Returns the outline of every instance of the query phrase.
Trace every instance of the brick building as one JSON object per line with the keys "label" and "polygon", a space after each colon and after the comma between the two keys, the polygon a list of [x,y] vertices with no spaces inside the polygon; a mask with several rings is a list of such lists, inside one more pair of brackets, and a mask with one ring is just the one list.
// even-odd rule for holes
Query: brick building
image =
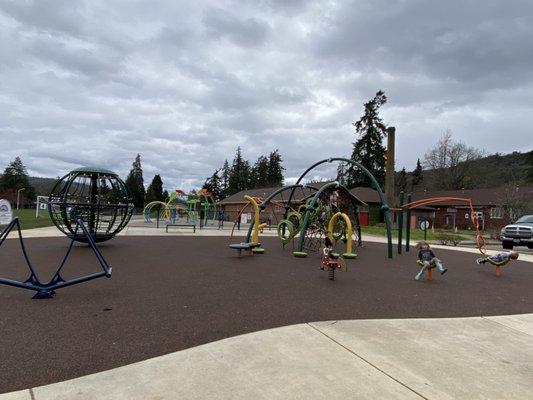
{"label": "brick building", "polygon": [[[436,197],[454,197],[471,199],[474,211],[479,220],[481,229],[500,229],[520,215],[515,215],[518,208],[527,209],[527,204],[533,210],[533,187],[516,187],[514,188],[491,188],[449,191],[415,192],[412,196],[412,201],[416,201]],[[435,203],[412,210],[411,215],[411,227],[415,228],[422,219],[428,219],[434,228],[453,229],[473,229],[470,216],[471,210],[468,202],[449,200]]]}

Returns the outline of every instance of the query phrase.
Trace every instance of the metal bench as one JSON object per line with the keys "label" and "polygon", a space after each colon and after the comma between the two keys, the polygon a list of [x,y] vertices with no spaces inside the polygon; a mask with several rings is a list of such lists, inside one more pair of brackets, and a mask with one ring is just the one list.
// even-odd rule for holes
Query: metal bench
{"label": "metal bench", "polygon": [[196,231],[196,225],[190,224],[167,224],[166,227],[166,233],[168,233],[168,228],[172,226],[173,227],[185,227],[192,228],[194,234]]}

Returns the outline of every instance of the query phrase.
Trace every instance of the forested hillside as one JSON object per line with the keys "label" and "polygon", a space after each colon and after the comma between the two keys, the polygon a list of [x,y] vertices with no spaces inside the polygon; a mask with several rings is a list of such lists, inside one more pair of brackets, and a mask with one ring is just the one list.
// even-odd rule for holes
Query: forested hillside
{"label": "forested hillside", "polygon": [[[445,169],[428,170],[424,169],[422,172],[422,179],[420,183],[414,187],[415,190],[448,190],[453,188],[443,187],[443,176],[460,173],[464,175],[464,184],[462,188],[467,189],[501,187],[507,185],[533,186],[533,150],[525,153],[515,152],[508,154],[495,154],[459,164],[453,171],[449,168]],[[413,172],[409,172],[407,175],[408,188],[411,181],[412,183]],[[397,180],[402,179],[398,171]]]}

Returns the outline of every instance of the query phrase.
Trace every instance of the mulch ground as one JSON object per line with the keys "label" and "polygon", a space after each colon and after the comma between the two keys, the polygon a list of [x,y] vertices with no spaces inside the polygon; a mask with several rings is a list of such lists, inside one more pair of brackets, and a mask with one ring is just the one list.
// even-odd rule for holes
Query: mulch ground
{"label": "mulch ground", "polygon": [[[501,278],[494,277],[494,267],[475,265],[476,254],[441,250],[435,251],[449,269],[445,276],[435,273],[433,282],[420,283],[412,280],[417,270],[414,252],[387,260],[385,245],[369,243],[358,250],[359,259],[348,262],[348,273],[337,272],[335,281],[328,281],[326,273],[319,271],[320,259],[317,255],[304,259],[293,258],[289,247],[284,252],[276,238],[264,238],[265,254],[238,258],[225,237],[170,237],[119,237],[100,245],[103,254],[113,268],[113,276],[58,290],[56,297],[50,300],[31,300],[33,292],[0,285],[0,393],[51,383],[101,371],[228,337],[269,328],[312,321],[348,319],[479,316],[533,312],[533,264],[517,261],[505,266]],[[68,242],[63,238],[27,239],[28,252],[43,282],[49,277],[65,252]],[[27,274],[17,240],[8,240],[0,249],[0,277],[25,279]],[[77,244],[65,269],[65,278],[98,271],[98,264],[89,248]]]}

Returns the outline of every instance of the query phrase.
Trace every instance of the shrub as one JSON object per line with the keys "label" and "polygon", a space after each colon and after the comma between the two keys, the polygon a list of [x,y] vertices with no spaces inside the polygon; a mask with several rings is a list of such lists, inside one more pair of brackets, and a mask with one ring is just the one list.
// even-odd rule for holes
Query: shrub
{"label": "shrub", "polygon": [[436,231],[435,233],[435,237],[440,243],[441,244],[445,245],[452,244],[456,246],[463,240],[462,236],[459,235],[454,233],[443,231]]}

